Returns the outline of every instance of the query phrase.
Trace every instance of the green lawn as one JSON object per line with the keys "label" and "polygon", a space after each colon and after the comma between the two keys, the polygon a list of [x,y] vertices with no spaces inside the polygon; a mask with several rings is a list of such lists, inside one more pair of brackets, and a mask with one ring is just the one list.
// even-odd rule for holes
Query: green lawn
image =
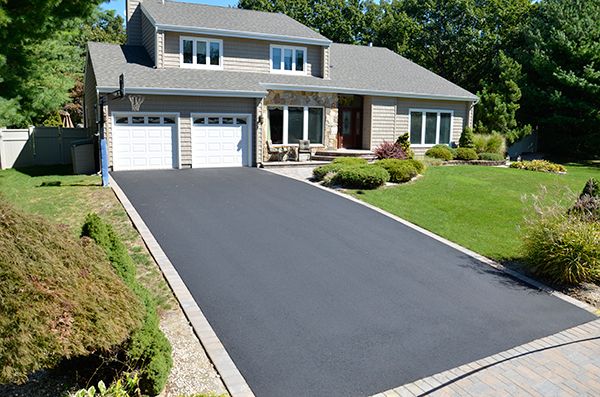
{"label": "green lawn", "polygon": [[174,305],[174,298],[162,275],[150,257],[139,235],[132,225],[127,215],[110,188],[102,188],[99,176],[70,175],[69,167],[38,167],[18,170],[10,169],[0,171],[0,199],[5,199],[26,211],[40,215],[69,229],[72,234],[79,236],[86,215],[91,212],[95,212],[113,225],[127,246],[130,254],[136,263],[140,281],[153,292],[161,309],[168,309]]}
{"label": "green lawn", "polygon": [[540,193],[542,184],[548,189],[550,198],[565,194],[566,189],[579,193],[590,176],[600,179],[600,164],[593,165],[569,165],[567,175],[560,175],[504,168],[474,166],[430,167],[421,178],[413,182],[392,188],[369,191],[351,192],[354,196],[394,214],[459,244],[496,260],[518,259],[520,249],[519,228],[525,215],[532,210],[531,202],[522,200],[523,196]]}

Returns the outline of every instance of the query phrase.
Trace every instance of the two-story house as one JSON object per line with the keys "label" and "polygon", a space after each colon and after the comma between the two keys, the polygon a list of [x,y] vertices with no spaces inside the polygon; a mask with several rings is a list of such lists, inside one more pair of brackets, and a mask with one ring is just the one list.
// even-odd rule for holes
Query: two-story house
{"label": "two-story house", "polygon": [[[373,149],[385,141],[393,141],[401,134],[409,131],[412,147],[418,155],[435,144],[449,144],[457,141],[464,127],[472,125],[475,95],[385,48],[337,44],[286,15],[178,2],[155,0],[128,0],[126,5],[128,42],[124,46],[89,42],[85,81],[85,116],[87,128],[98,129],[99,99],[105,97],[105,128],[109,151],[109,164],[115,170],[202,167],[253,166],[278,158],[272,154],[282,148],[293,152],[300,140],[309,140],[312,150]],[[121,100],[105,95],[118,88],[121,73],[124,77],[127,96]]]}

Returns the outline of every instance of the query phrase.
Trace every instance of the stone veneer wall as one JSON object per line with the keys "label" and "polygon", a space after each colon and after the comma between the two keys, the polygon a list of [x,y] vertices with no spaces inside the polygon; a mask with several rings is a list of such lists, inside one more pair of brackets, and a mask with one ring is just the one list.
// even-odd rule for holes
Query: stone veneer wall
{"label": "stone veneer wall", "polygon": [[[338,120],[338,99],[337,94],[331,93],[295,92],[293,91],[270,91],[265,98],[258,102],[256,111],[257,119],[263,121],[257,123],[256,132],[257,139],[256,144],[258,161],[277,161],[277,155],[269,155],[267,148],[267,136],[268,116],[267,107],[271,105],[306,106],[315,106],[324,107],[324,129],[323,146],[313,147],[312,152],[315,152],[322,148],[333,149],[337,148]],[[289,145],[289,154],[287,158],[296,158],[295,150],[298,145]]]}

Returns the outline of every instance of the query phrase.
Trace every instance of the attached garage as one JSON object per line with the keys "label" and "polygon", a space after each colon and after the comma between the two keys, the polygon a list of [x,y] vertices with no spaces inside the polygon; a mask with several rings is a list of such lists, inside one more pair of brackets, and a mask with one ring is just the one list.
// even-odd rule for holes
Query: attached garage
{"label": "attached garage", "polygon": [[192,154],[192,168],[240,167],[252,165],[251,152],[251,133],[250,129],[252,117],[250,114],[192,114],[191,138]]}
{"label": "attached garage", "polygon": [[123,170],[166,169],[179,167],[178,152],[178,115],[153,113],[145,114],[137,113],[133,114],[114,114],[112,129],[113,167],[114,171]]}

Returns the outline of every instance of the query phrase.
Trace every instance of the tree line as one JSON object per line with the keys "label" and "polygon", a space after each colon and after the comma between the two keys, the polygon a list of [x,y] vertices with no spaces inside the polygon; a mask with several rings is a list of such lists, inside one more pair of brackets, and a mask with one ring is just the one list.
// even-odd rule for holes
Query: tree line
{"label": "tree line", "polygon": [[422,0],[393,0],[377,2],[370,0],[239,0],[239,8],[284,13],[309,26],[335,42],[386,47],[478,95],[480,100],[475,109],[475,131],[481,133],[500,132],[511,142],[535,130],[539,132],[544,150],[560,156],[600,157],[600,0]]}

